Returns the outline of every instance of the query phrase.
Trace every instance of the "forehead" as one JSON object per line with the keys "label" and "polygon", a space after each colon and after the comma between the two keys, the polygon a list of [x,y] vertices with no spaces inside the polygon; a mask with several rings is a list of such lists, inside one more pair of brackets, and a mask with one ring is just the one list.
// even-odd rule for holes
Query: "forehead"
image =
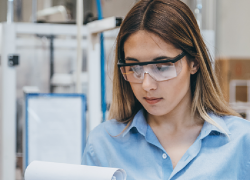
{"label": "forehead", "polygon": [[158,56],[165,56],[174,57],[183,51],[177,49],[174,45],[163,40],[162,38],[155,34],[142,30],[141,30],[129,36],[129,38],[125,41],[124,45],[124,49],[125,57],[131,57],[141,59],[149,60]]}

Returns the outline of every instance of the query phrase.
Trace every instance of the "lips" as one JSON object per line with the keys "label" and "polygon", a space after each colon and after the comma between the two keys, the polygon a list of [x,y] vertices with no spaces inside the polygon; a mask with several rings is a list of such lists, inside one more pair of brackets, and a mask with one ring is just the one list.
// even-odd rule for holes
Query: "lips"
{"label": "lips", "polygon": [[150,104],[155,104],[162,100],[164,98],[157,98],[153,97],[149,98],[150,97],[144,97],[145,101]]}

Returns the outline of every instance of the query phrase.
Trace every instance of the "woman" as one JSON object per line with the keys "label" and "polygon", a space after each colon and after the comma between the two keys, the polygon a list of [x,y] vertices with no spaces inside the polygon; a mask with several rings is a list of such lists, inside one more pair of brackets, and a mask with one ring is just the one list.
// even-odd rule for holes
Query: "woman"
{"label": "woman", "polygon": [[238,117],[238,114],[231,109],[224,100],[211,64],[211,59],[201,36],[195,17],[187,6],[179,0],[140,0],[129,12],[121,26],[117,39],[116,54],[113,83],[113,98],[110,113],[111,120],[101,124],[90,133],[83,157],[83,164],[99,166],[124,168],[128,175],[128,180],[193,179],[219,179],[250,179],[250,123]]}

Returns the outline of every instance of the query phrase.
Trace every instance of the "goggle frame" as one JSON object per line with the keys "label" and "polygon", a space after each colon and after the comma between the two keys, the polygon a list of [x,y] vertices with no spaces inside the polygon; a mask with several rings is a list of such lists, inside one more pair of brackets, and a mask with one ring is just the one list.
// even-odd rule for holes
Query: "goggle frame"
{"label": "goggle frame", "polygon": [[184,57],[187,54],[184,50],[182,53],[173,58],[167,59],[168,60],[153,61],[146,62],[130,63],[121,63],[121,60],[119,60],[118,64],[117,62],[118,68],[119,68],[123,66],[128,66],[139,65],[144,66],[142,65],[154,64],[165,63],[169,62],[174,63],[178,61]]}

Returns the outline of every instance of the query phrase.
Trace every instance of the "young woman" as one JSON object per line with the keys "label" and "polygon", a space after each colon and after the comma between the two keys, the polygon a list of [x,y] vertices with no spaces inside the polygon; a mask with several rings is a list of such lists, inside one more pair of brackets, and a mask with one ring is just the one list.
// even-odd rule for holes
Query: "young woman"
{"label": "young woman", "polygon": [[250,179],[250,122],[240,118],[225,102],[212,67],[210,56],[201,36],[200,31],[194,16],[188,7],[182,2],[178,0],[141,0],[132,8],[122,23],[117,40],[116,57],[114,67],[113,90],[113,98],[110,113],[111,120],[101,124],[90,133],[83,157],[83,164],[89,165],[122,168],[127,172],[128,180],[159,180],[163,179],[194,180],[206,179],[211,180],[243,180]]}

